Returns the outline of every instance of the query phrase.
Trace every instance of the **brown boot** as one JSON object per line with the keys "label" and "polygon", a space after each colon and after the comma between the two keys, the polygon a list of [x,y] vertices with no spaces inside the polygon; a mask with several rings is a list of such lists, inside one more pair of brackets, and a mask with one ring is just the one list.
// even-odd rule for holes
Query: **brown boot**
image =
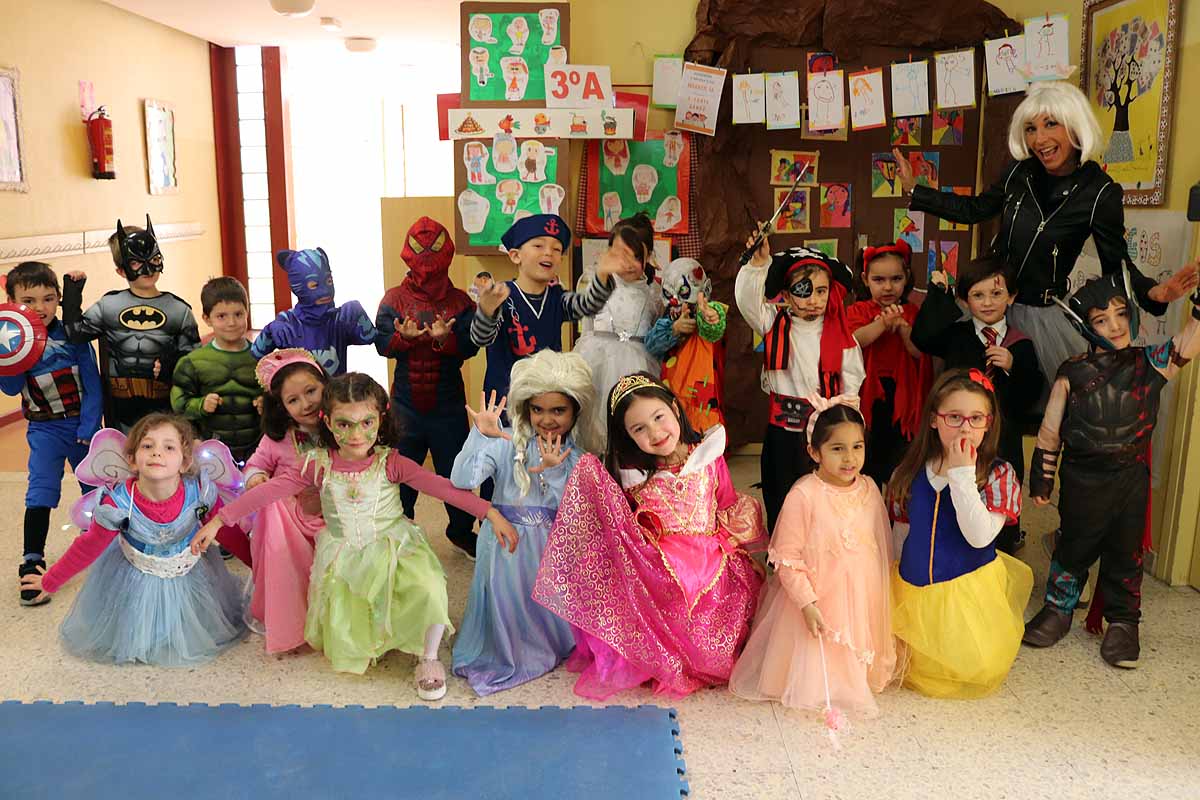
{"label": "brown boot", "polygon": [[1046,604],[1026,625],[1022,642],[1034,647],[1048,647],[1058,642],[1069,632],[1072,621],[1072,615],[1064,613]]}
{"label": "brown boot", "polygon": [[1136,667],[1140,654],[1139,633],[1137,624],[1125,622],[1110,622],[1108,626],[1102,641],[1100,652],[1103,659],[1112,666],[1131,669]]}

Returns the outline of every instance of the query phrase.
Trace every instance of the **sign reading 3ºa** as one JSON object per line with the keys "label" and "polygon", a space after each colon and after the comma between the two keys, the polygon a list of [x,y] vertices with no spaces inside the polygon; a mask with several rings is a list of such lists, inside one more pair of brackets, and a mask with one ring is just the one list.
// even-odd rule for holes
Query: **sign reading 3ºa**
{"label": "sign reading 3\u00baa", "polygon": [[565,65],[547,66],[545,73],[545,88],[547,108],[593,108],[598,107],[613,108],[615,104],[611,80],[611,70],[609,66]]}

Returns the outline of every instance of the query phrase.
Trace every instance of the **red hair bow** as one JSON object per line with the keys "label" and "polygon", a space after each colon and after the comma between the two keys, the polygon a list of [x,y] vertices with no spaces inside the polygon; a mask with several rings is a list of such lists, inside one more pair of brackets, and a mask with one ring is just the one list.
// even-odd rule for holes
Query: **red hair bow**
{"label": "red hair bow", "polygon": [[994,393],[995,391],[993,382],[981,371],[977,369],[971,369],[969,372],[969,376],[972,381],[984,387],[990,392]]}

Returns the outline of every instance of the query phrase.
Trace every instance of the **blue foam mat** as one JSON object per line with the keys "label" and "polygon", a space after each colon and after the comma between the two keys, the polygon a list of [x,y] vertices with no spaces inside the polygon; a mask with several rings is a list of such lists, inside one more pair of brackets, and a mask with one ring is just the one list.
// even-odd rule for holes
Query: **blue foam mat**
{"label": "blue foam mat", "polygon": [[0,702],[0,798],[124,800],[202,798],[366,798],[479,799],[591,797],[677,800],[688,793],[675,710],[653,706],[580,708],[332,707],[80,703]]}

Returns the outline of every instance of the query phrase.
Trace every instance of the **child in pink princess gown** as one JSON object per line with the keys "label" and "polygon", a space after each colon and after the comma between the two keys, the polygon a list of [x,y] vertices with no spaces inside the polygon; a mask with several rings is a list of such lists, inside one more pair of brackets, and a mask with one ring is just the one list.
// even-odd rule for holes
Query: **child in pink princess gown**
{"label": "child in pink princess gown", "polygon": [[[253,523],[251,542],[254,590],[247,615],[265,629],[266,650],[270,653],[286,652],[304,645],[308,590],[316,537],[324,526],[319,498],[312,493],[275,502],[258,512]],[[305,453],[319,445],[317,432],[324,387],[328,378],[307,350],[293,348],[275,351],[259,361],[255,373],[264,391],[263,421],[265,435],[244,468],[247,490],[275,476],[299,469]]]}
{"label": "child in pink princess gown", "polygon": [[647,372],[622,377],[609,394],[607,468],[593,455],[583,455],[569,479],[543,557],[532,597],[573,626],[577,645],[566,667],[581,674],[574,689],[578,695],[599,700],[649,681],[657,693],[680,697],[703,687],[727,682],[737,654],[748,633],[762,581],[745,547],[764,542],[761,512],[755,500],[735,493],[724,457],[725,431],[715,425],[703,439],[692,429],[673,394]]}
{"label": "child in pink princess gown", "polygon": [[731,692],[750,700],[773,700],[795,709],[838,709],[869,717],[879,714],[875,698],[897,676],[897,656],[890,623],[890,528],[883,500],[873,479],[861,474],[865,455],[865,428],[855,397],[839,396],[828,400],[815,396],[808,429],[809,454],[817,464],[816,471],[799,479],[786,496],[769,548],[769,559],[776,569],[767,586],[752,633],[730,679]]}

